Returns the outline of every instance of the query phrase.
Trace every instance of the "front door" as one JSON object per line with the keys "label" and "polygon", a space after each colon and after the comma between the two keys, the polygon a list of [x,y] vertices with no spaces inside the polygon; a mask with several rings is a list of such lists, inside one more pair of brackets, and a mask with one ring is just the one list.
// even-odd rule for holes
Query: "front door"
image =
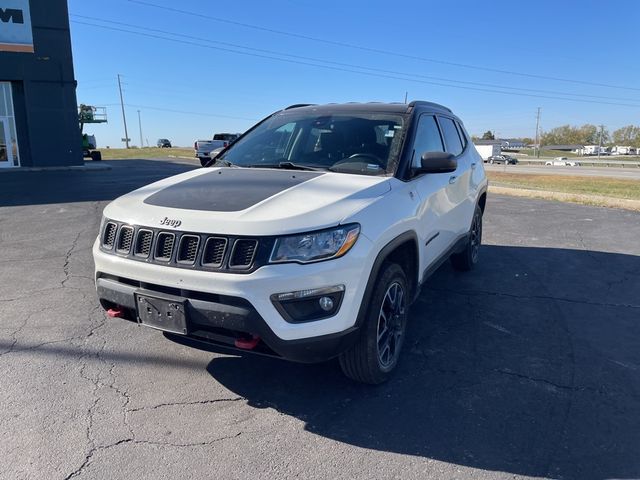
{"label": "front door", "polygon": [[13,151],[13,147],[10,138],[9,123],[6,118],[0,118],[0,168],[12,167],[14,166]]}

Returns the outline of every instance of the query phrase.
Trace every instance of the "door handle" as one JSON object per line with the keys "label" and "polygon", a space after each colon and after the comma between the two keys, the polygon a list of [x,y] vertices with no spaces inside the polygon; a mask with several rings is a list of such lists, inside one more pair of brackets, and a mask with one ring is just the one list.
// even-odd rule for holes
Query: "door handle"
{"label": "door handle", "polygon": [[458,177],[456,176],[451,176],[449,179],[449,184],[454,184],[457,180]]}
{"label": "door handle", "polygon": [[471,168],[474,169],[476,168],[476,163],[474,162],[475,163],[471,163]]}

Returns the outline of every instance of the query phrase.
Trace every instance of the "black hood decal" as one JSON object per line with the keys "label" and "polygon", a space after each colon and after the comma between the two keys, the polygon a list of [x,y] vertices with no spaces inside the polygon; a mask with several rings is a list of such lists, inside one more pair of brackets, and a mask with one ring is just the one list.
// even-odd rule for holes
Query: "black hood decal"
{"label": "black hood decal", "polygon": [[242,211],[276,194],[324,174],[320,172],[276,170],[270,169],[260,170],[256,169],[224,168],[200,175],[167,187],[151,195],[143,201],[147,204],[164,207],[193,210],[228,212]]}

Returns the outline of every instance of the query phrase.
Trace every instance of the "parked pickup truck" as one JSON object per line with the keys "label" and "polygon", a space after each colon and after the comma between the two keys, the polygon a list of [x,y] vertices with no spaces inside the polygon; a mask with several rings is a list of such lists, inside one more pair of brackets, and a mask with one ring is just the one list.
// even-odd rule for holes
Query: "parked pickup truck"
{"label": "parked pickup truck", "polygon": [[195,155],[200,161],[203,166],[211,158],[210,155],[213,150],[222,148],[226,148],[229,144],[234,142],[241,134],[237,133],[218,133],[214,135],[212,140],[197,140],[194,145]]}

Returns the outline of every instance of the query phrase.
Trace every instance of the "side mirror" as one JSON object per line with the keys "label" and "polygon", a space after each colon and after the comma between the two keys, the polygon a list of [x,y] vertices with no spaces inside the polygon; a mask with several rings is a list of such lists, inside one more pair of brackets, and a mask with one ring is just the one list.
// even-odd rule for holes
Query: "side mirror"
{"label": "side mirror", "polygon": [[457,161],[453,154],[442,152],[424,152],[421,157],[421,166],[413,169],[414,174],[435,173],[449,173],[455,171],[457,168]]}

